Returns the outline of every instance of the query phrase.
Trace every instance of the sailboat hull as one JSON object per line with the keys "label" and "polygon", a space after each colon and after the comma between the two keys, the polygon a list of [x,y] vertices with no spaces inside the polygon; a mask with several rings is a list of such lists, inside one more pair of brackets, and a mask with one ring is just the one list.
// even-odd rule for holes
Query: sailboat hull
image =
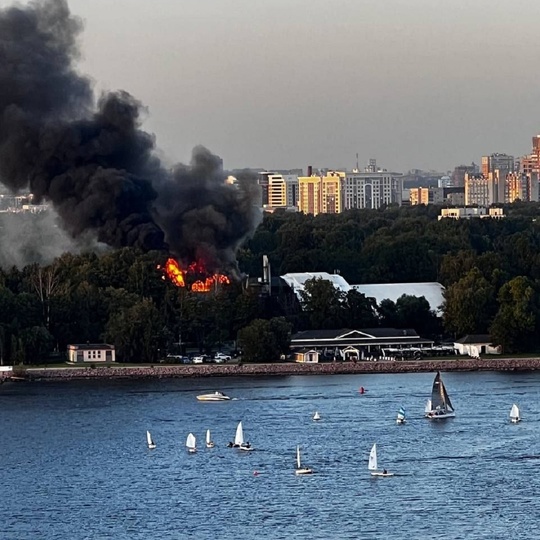
{"label": "sailboat hull", "polygon": [[520,422],[522,420],[519,418],[511,418],[511,423],[515,423],[516,424]]}
{"label": "sailboat hull", "polygon": [[441,419],[454,418],[455,416],[455,412],[444,412],[432,411],[428,413],[427,412],[426,416],[428,419],[437,420]]}
{"label": "sailboat hull", "polygon": [[394,475],[394,473],[373,472],[372,471],[371,476],[376,477],[393,477]]}
{"label": "sailboat hull", "polygon": [[151,449],[155,449],[156,447],[156,445],[154,444],[148,444],[148,448]]}
{"label": "sailboat hull", "polygon": [[313,474],[313,470],[308,468],[299,468],[301,469],[296,469],[295,472],[296,475],[304,475]]}
{"label": "sailboat hull", "polygon": [[396,424],[401,425],[406,423],[406,420],[404,419],[399,418],[396,420]]}

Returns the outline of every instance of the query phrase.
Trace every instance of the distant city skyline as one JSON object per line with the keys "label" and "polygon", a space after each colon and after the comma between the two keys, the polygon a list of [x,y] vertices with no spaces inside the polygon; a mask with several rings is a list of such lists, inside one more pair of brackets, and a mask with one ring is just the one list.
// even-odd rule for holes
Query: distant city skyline
{"label": "distant city skyline", "polygon": [[[430,0],[336,0],[269,0],[261,4],[242,0],[183,1],[163,0],[153,3],[141,0],[68,0],[71,11],[86,22],[81,44],[80,70],[94,79],[96,89],[126,89],[149,108],[143,127],[156,136],[157,146],[167,161],[189,161],[192,148],[200,143],[223,158],[225,169],[250,168],[287,169],[313,167],[355,168],[357,152],[361,170],[372,157],[385,169],[404,172],[413,168],[446,172],[461,164],[479,163],[481,156],[499,152],[519,157],[531,151],[531,137],[540,132],[540,92],[535,69],[539,59],[536,23],[540,15],[540,3],[530,0],[512,3],[507,0],[441,3]],[[0,0],[0,8],[14,3]]]}

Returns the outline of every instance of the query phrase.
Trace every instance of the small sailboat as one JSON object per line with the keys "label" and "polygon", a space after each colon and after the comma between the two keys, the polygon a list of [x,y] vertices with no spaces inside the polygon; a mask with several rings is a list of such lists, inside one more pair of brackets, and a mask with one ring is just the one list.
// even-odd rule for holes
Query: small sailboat
{"label": "small sailboat", "polygon": [[432,388],[431,403],[431,410],[426,413],[426,416],[430,419],[442,419],[455,417],[455,413],[451,402],[441,377],[440,372],[437,372]]}
{"label": "small sailboat", "polygon": [[211,434],[209,428],[206,433],[206,447],[209,448],[213,448],[215,445],[213,441],[211,439]]}
{"label": "small sailboat", "polygon": [[313,420],[316,421],[320,420],[320,415],[318,411],[316,411],[313,416]]}
{"label": "small sailboat", "polygon": [[378,471],[377,452],[376,442],[372,448],[370,452],[368,466],[368,470],[371,471],[371,475],[377,477],[389,477],[394,476],[394,473],[390,473],[385,469],[382,471]]}
{"label": "small sailboat", "polygon": [[155,449],[156,447],[156,445],[153,440],[149,431],[146,432],[147,441],[147,445],[149,449]]}
{"label": "small sailboat", "polygon": [[250,451],[254,449],[249,442],[245,442],[244,439],[243,429],[242,422],[239,422],[236,430],[234,444],[229,443],[229,446],[245,451]]}
{"label": "small sailboat", "polygon": [[300,452],[300,448],[301,447],[297,446],[296,458],[297,462],[297,467],[295,471],[296,476],[297,475],[301,475],[312,474],[313,470],[309,468],[303,467],[302,468],[301,461]]}
{"label": "small sailboat", "polygon": [[398,425],[403,424],[406,422],[405,411],[403,407],[400,407],[400,408],[397,415],[396,422]]}
{"label": "small sailboat", "polygon": [[521,421],[520,412],[518,407],[515,403],[513,405],[510,412],[510,419],[512,423],[517,423]]}
{"label": "small sailboat", "polygon": [[195,436],[191,433],[189,433],[187,437],[186,443],[186,447],[187,447],[189,453],[194,453],[197,451],[196,446],[196,440]]}

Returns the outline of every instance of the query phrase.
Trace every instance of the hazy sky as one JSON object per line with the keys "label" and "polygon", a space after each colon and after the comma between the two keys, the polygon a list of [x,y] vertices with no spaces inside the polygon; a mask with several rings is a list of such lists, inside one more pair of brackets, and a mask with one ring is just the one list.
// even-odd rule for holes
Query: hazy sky
{"label": "hazy sky", "polygon": [[[305,168],[309,163],[317,167],[354,167],[358,151],[361,168],[373,156],[385,168],[404,171],[412,167],[445,171],[461,163],[479,162],[481,155],[501,151],[518,156],[530,152],[532,136],[540,132],[540,48],[539,37],[540,1],[534,0],[100,0],[69,0],[72,12],[84,18],[81,70],[95,79],[97,89],[126,89],[149,107],[145,127],[156,134],[158,145],[171,160],[188,161],[193,146],[201,143],[223,158],[225,167]],[[1,7],[12,2],[0,0]]]}

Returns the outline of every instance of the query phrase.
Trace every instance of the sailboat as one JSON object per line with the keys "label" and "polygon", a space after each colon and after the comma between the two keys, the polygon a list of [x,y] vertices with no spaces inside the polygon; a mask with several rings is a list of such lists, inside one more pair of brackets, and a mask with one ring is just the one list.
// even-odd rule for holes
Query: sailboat
{"label": "sailboat", "polygon": [[239,450],[249,451],[253,450],[253,449],[250,443],[244,441],[244,438],[242,422],[239,422],[236,430],[234,443],[231,447],[241,449]]}
{"label": "sailboat", "polygon": [[316,411],[313,416],[313,420],[316,421],[320,420],[320,415],[318,411]]}
{"label": "sailboat", "polygon": [[300,448],[301,447],[297,446],[296,458],[297,462],[297,467],[294,474],[299,475],[312,474],[313,470],[309,468],[303,467],[302,468],[301,461],[300,452]]}
{"label": "sailboat", "polygon": [[517,423],[521,421],[520,412],[518,406],[515,404],[513,404],[510,414],[510,419],[512,423]]}
{"label": "sailboat", "polygon": [[441,377],[440,372],[437,372],[432,388],[431,405],[431,410],[427,412],[426,416],[431,419],[442,419],[455,417],[455,413],[451,402]]}
{"label": "sailboat", "polygon": [[186,447],[187,447],[189,453],[194,453],[197,451],[196,446],[196,440],[195,436],[191,433],[189,433],[187,437],[186,443]]}
{"label": "sailboat", "polygon": [[206,433],[206,447],[209,448],[213,448],[215,445],[211,438],[210,430],[208,429]]}
{"label": "sailboat", "polygon": [[399,424],[404,424],[406,421],[405,415],[405,411],[403,407],[400,407],[400,408],[397,415],[396,422],[399,426]]}
{"label": "sailboat", "polygon": [[156,447],[156,445],[153,440],[149,431],[147,431],[146,434],[147,440],[147,444],[149,449],[155,449]]}
{"label": "sailboat", "polygon": [[394,476],[394,473],[390,473],[385,468],[382,472],[378,470],[377,455],[377,448],[375,443],[372,448],[370,452],[368,466],[368,470],[370,470],[372,476],[381,477],[389,477]]}

